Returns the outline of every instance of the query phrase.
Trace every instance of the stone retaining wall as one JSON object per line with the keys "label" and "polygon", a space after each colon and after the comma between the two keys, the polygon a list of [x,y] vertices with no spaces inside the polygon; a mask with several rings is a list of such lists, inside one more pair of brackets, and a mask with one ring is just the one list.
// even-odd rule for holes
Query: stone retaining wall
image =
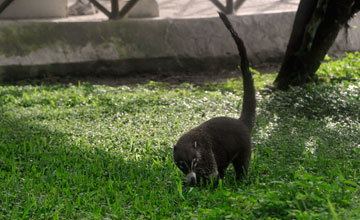
{"label": "stone retaining wall", "polygon": [[[235,68],[238,62],[236,46],[218,17],[213,18],[183,19],[125,19],[116,21],[94,22],[56,22],[12,21],[0,22],[0,81],[5,80],[51,74],[61,75],[86,74],[125,74],[143,72],[182,71],[193,71],[222,68]],[[245,42],[247,47],[250,61],[254,64],[260,64],[266,62],[280,61],[285,51],[291,30],[295,12],[286,12],[284,13],[276,13],[238,16],[230,16],[230,19]],[[351,21],[347,41],[344,32],[340,33],[330,52],[331,54],[360,50],[360,20],[359,15]]]}

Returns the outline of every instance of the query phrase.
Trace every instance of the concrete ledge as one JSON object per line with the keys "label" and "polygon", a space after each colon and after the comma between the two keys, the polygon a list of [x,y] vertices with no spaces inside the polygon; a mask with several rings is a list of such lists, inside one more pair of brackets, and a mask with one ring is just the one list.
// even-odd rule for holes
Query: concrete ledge
{"label": "concrete ledge", "polygon": [[[184,19],[127,19],[116,21],[94,22],[50,22],[8,21],[0,23],[0,81],[25,77],[34,77],[46,74],[66,75],[77,74],[97,74],[110,73],[119,75],[140,72],[152,72],[180,70],[195,71],[199,70],[205,71],[209,68],[235,68],[238,62],[236,46],[218,17],[212,18]],[[280,61],[284,53],[291,30],[295,12],[288,12],[284,13],[276,13],[236,16],[230,16],[231,20],[246,44],[250,61],[254,64],[260,64],[265,62]],[[331,53],[360,50],[360,37],[359,28],[352,28],[356,25],[360,28],[360,17],[358,16],[351,21],[347,42],[344,33],[340,33]]]}

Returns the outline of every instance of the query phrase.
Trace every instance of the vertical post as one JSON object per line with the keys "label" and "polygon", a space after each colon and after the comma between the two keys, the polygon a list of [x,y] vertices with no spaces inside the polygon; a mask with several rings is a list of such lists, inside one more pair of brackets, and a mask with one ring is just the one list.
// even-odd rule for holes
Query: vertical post
{"label": "vertical post", "polygon": [[103,6],[95,0],[89,0],[92,4],[102,12],[108,17],[110,18],[111,16],[111,12],[110,12]]}
{"label": "vertical post", "polygon": [[111,0],[111,19],[117,19],[119,14],[119,5],[118,0]]}
{"label": "vertical post", "polygon": [[119,18],[123,18],[131,9],[139,0],[130,0],[122,9],[119,13],[118,16]]}
{"label": "vertical post", "polygon": [[242,5],[245,1],[246,0],[237,0],[234,5],[234,10],[237,11]]}
{"label": "vertical post", "polygon": [[233,0],[226,0],[226,14],[233,14],[234,11]]}
{"label": "vertical post", "polygon": [[227,10],[225,6],[220,2],[218,1],[220,0],[210,0],[218,9],[224,13],[227,13]]}
{"label": "vertical post", "polygon": [[1,13],[15,0],[5,0],[0,6],[0,13]]}

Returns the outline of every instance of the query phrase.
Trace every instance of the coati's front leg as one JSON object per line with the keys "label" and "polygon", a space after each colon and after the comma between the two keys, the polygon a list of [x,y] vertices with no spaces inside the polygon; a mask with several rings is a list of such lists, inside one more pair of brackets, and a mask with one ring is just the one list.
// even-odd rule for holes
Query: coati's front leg
{"label": "coati's front leg", "polygon": [[247,175],[249,166],[249,162],[250,162],[248,158],[243,158],[245,157],[238,156],[238,157],[234,159],[232,163],[234,167],[236,174],[236,180],[240,180],[245,176]]}
{"label": "coati's front leg", "polygon": [[219,176],[222,180],[223,178],[224,180],[225,172],[228,166],[226,165],[227,166],[222,166],[218,167],[218,170]]}
{"label": "coati's front leg", "polygon": [[220,167],[218,168],[219,176],[221,179],[224,179],[225,171],[226,167],[224,168],[225,167]]}
{"label": "coati's front leg", "polygon": [[215,186],[217,186],[219,178],[219,174],[217,170],[218,169],[214,170],[213,171],[206,174],[198,174],[197,185],[204,186],[205,186],[212,183]]}

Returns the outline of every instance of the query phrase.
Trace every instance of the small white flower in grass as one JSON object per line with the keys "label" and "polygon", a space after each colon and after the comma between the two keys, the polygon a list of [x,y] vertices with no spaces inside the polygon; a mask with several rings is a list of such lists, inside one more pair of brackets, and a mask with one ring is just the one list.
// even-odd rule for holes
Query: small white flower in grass
{"label": "small white flower in grass", "polygon": [[317,146],[316,145],[316,139],[314,137],[310,137],[310,138],[305,144],[305,151],[310,153],[313,154],[314,154]]}

